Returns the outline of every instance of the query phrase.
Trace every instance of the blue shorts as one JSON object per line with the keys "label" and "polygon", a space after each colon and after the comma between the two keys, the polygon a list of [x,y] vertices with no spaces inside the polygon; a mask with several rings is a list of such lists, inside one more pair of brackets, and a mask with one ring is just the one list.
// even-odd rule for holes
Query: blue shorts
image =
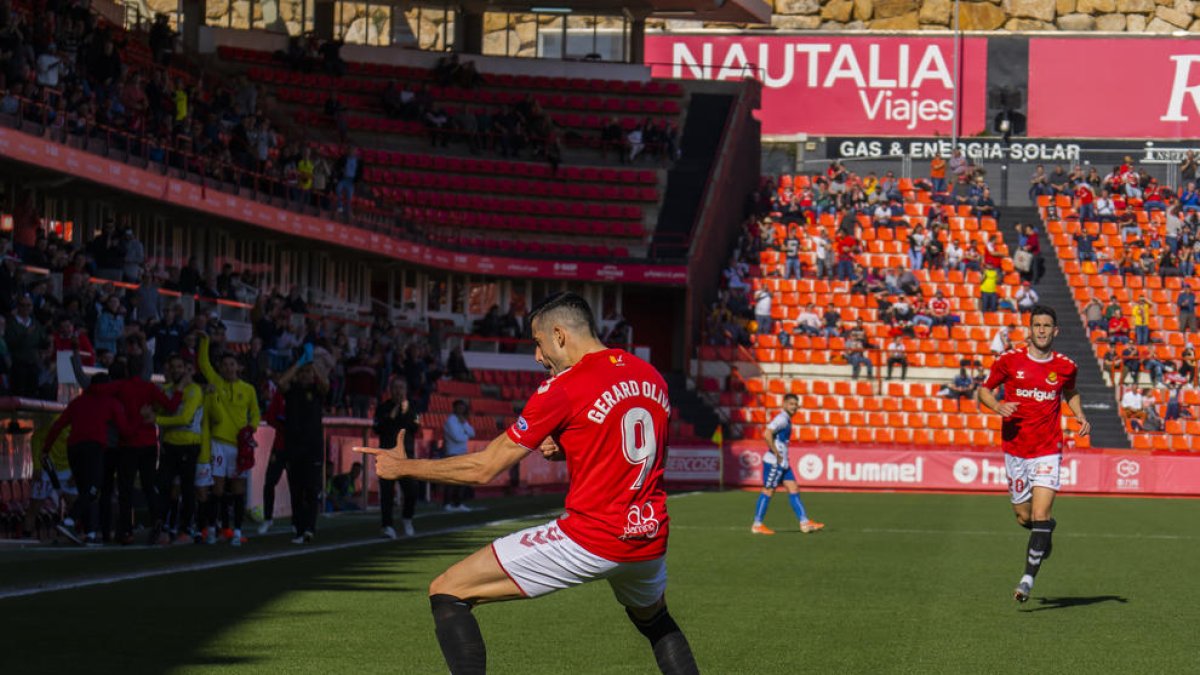
{"label": "blue shorts", "polygon": [[771,490],[777,488],[781,481],[786,480],[795,481],[795,477],[790,465],[783,465],[767,463],[763,463],[763,488]]}

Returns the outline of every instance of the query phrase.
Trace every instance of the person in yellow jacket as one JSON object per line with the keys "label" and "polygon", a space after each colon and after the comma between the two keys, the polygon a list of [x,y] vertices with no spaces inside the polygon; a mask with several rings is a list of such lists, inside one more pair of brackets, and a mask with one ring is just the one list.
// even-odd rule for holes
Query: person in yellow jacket
{"label": "person in yellow jacket", "polygon": [[[203,390],[193,382],[191,370],[183,357],[177,354],[169,357],[165,365],[166,393],[182,392],[180,405],[168,414],[158,414],[154,420],[160,429],[161,441],[157,479],[160,498],[171,506],[162,509],[165,521],[157,524],[161,533],[168,536],[159,539],[168,544],[178,529],[181,541],[190,540],[193,534],[189,532],[196,504],[196,474],[204,423]],[[176,509],[176,499],[172,491],[178,478],[180,508]],[[175,513],[178,517],[173,520],[165,517],[166,513]]]}
{"label": "person in yellow jacket", "polygon": [[[245,510],[245,499],[249,470],[238,472],[237,465],[239,432],[246,427],[258,429],[260,417],[256,391],[252,385],[239,379],[239,363],[232,353],[221,353],[217,369],[210,360],[210,338],[205,334],[201,334],[197,359],[200,371],[212,388],[210,415],[208,426],[211,436],[212,469],[214,482],[213,493],[220,505],[219,510],[226,535],[235,547],[245,542],[241,531]],[[227,520],[232,505],[232,532]]]}
{"label": "person in yellow jacket", "polygon": [[1145,345],[1151,342],[1150,318],[1152,313],[1149,298],[1144,295],[1134,305],[1132,313],[1132,325],[1134,329],[1135,341],[1137,345]]}

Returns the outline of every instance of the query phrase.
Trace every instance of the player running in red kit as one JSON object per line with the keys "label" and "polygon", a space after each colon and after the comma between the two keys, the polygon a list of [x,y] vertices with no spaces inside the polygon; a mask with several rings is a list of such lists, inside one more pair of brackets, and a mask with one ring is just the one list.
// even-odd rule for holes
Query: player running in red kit
{"label": "player running in red kit", "polygon": [[[1040,566],[1050,556],[1056,523],[1051,514],[1054,499],[1060,484],[1060,468],[1063,445],[1061,403],[1065,401],[1080,424],[1078,435],[1085,436],[1090,432],[1090,424],[1083,413],[1080,395],[1076,388],[1077,365],[1071,359],[1051,349],[1058,332],[1057,316],[1052,308],[1038,305],[1032,309],[1030,317],[1030,334],[1025,348],[1006,351],[993,364],[989,377],[979,390],[979,400],[987,408],[1002,416],[1002,447],[1005,457],[1010,495],[1018,523],[1031,531],[1028,543],[1025,571],[1014,591],[1014,598],[1019,602],[1027,601]],[[1003,387],[1003,401],[997,398],[998,390]]]}
{"label": "player running in red kit", "polygon": [[406,478],[459,485],[484,485],[536,450],[549,459],[566,459],[571,480],[562,518],[502,537],[449,568],[432,582],[429,590],[437,637],[452,674],[484,673],[486,664],[485,646],[472,607],[481,603],[537,597],[594,580],[606,579],[637,629],[650,641],[659,668],[665,673],[698,673],[687,639],[668,612],[665,601],[668,520],[663,479],[669,410],[666,384],[654,367],[622,350],[606,348],[597,338],[594,314],[584,299],[570,292],[549,297],[528,316],[538,360],[552,375],[530,399],[517,422],[480,452],[437,460],[407,460],[400,442],[394,450],[361,449],[377,456],[377,474],[386,479]]}

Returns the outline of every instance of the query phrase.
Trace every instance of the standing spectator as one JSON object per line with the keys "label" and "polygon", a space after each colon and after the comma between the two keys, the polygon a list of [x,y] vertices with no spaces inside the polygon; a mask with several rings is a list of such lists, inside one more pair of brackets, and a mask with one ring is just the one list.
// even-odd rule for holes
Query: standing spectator
{"label": "standing spectator", "polygon": [[322,404],[329,392],[329,382],[322,370],[312,363],[298,362],[280,377],[279,386],[284,398],[285,419],[283,425],[284,445],[287,456],[287,472],[292,505],[294,533],[293,544],[311,543],[315,533],[319,494],[323,485],[322,475],[325,454]]}
{"label": "standing spectator", "polygon": [[815,252],[817,275],[818,279],[824,279],[832,276],[833,267],[831,259],[832,244],[826,230],[824,228],[813,238],[812,247]]}
{"label": "standing spectator", "polygon": [[937,154],[932,158],[930,166],[930,174],[933,191],[935,193],[942,193],[946,191],[946,179],[947,161],[941,154]]}
{"label": "standing spectator", "polygon": [[1190,282],[1186,282],[1182,287],[1176,299],[1176,303],[1178,311],[1180,328],[1186,335],[1189,331],[1197,330],[1196,303],[1196,297]]}
{"label": "standing spectator", "polygon": [[[453,414],[448,417],[443,428],[445,451],[446,457],[453,457],[465,455],[468,451],[468,442],[475,437],[476,433],[469,421],[469,406],[465,400],[459,399],[453,402]],[[470,507],[463,503],[466,492],[466,487],[458,485],[445,485],[444,489],[445,511],[471,511]]]}
{"label": "standing spectator", "polygon": [[352,206],[356,183],[360,174],[358,151],[357,147],[351,146],[341,159],[335,172],[339,176],[336,189],[337,209],[338,214],[345,212],[349,216],[352,212]]}
{"label": "standing spectator", "polygon": [[1137,345],[1145,345],[1150,343],[1150,329],[1151,309],[1148,297],[1144,295],[1135,303],[1132,314],[1132,323],[1134,331],[1135,341]]}
{"label": "standing spectator", "polygon": [[144,245],[135,237],[132,228],[126,228],[123,234],[124,260],[122,269],[124,281],[136,283],[141,280],[146,260]]}
{"label": "standing spectator", "polygon": [[791,222],[787,229],[787,236],[784,243],[785,261],[785,277],[789,279],[797,279],[801,277],[801,268],[799,256],[801,245],[800,237],[802,232],[797,224]]}
{"label": "standing spectator", "polygon": [[1074,195],[1077,200],[1080,220],[1089,222],[1095,220],[1096,214],[1094,204],[1096,198],[1092,188],[1087,182],[1081,180],[1075,185]]}
{"label": "standing spectator", "polygon": [[[394,377],[389,388],[390,397],[377,403],[374,421],[374,430],[379,440],[379,447],[387,449],[396,448],[398,436],[402,431],[405,455],[410,459],[414,457],[415,440],[420,428],[420,417],[407,395],[407,387],[403,377]],[[397,535],[394,526],[395,491],[398,481],[402,498],[401,521],[405,536],[414,536],[413,520],[417,495],[417,482],[409,478],[391,480],[379,478],[379,494],[382,523],[382,533],[385,538],[395,539]]]}
{"label": "standing spectator", "polygon": [[103,349],[113,352],[117,352],[117,341],[124,335],[125,327],[125,310],[115,292],[106,298],[103,309],[98,317],[95,330],[95,338],[94,343],[97,349]]}
{"label": "standing spectator", "polygon": [[923,268],[926,248],[929,238],[923,225],[918,224],[909,236],[909,256],[910,268],[914,270],[919,270]]}
{"label": "standing spectator", "polygon": [[754,312],[758,335],[771,333],[771,315],[772,299],[770,291],[765,288],[759,288],[754,295],[755,305]]}
{"label": "standing spectator", "polygon": [[954,149],[951,157],[947,164],[950,171],[956,179],[965,175],[969,169],[969,162],[962,154],[961,149]]}
{"label": "standing spectator", "polygon": [[1179,168],[1181,181],[1185,183],[1196,180],[1197,171],[1197,159],[1194,151],[1190,149],[1186,151],[1185,156],[1181,162]]}
{"label": "standing spectator", "polygon": [[861,369],[865,367],[867,379],[873,378],[873,365],[867,351],[871,346],[868,341],[862,319],[858,319],[854,327],[848,333],[845,344],[846,358],[852,369],[852,379],[857,379]]}
{"label": "standing spectator", "polygon": [[900,335],[896,335],[888,345],[887,350],[888,355],[887,362],[887,379],[891,381],[893,373],[893,367],[897,365],[901,367],[901,381],[906,380],[908,362],[905,345]]}
{"label": "standing spectator", "polygon": [[1094,294],[1083,309],[1084,318],[1089,331],[1102,330],[1107,330],[1107,322],[1104,318],[1104,306]]}
{"label": "standing spectator", "polygon": [[41,361],[40,354],[48,342],[46,331],[33,315],[33,300],[23,294],[16,303],[16,310],[7,323],[5,333],[5,341],[12,360],[10,389],[16,396],[36,397],[38,390],[41,371]]}
{"label": "standing spectator", "polygon": [[994,312],[998,310],[998,296],[999,274],[998,269],[994,266],[988,265],[984,269],[980,284],[981,312]]}

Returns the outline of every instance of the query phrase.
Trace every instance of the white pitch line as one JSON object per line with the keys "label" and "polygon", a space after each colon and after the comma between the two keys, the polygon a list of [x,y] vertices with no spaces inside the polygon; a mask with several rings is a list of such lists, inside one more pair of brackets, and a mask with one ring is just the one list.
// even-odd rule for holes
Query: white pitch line
{"label": "white pitch line", "polygon": [[[557,512],[551,512],[520,517],[509,518],[424,532],[397,540],[377,538],[306,547],[234,558],[187,564],[115,575],[41,584],[36,586],[0,591],[0,600],[109,584],[188,572],[204,571],[259,562],[375,545],[392,544],[402,541],[431,537],[540,518]],[[96,550],[83,548],[74,550]]]}
{"label": "white pitch line", "polygon": [[[1000,531],[978,531],[883,528],[866,528],[864,529],[841,529],[832,531],[826,534],[832,535],[838,532],[876,534],[921,534],[944,535],[985,536],[1025,535],[1018,530]],[[1200,540],[1200,536],[1155,534],[1144,534],[1056,532],[1055,537],[1086,538],[1140,539],[1172,540]],[[749,527],[731,526],[706,526],[678,525],[671,523],[670,530],[710,530],[749,531]]]}

